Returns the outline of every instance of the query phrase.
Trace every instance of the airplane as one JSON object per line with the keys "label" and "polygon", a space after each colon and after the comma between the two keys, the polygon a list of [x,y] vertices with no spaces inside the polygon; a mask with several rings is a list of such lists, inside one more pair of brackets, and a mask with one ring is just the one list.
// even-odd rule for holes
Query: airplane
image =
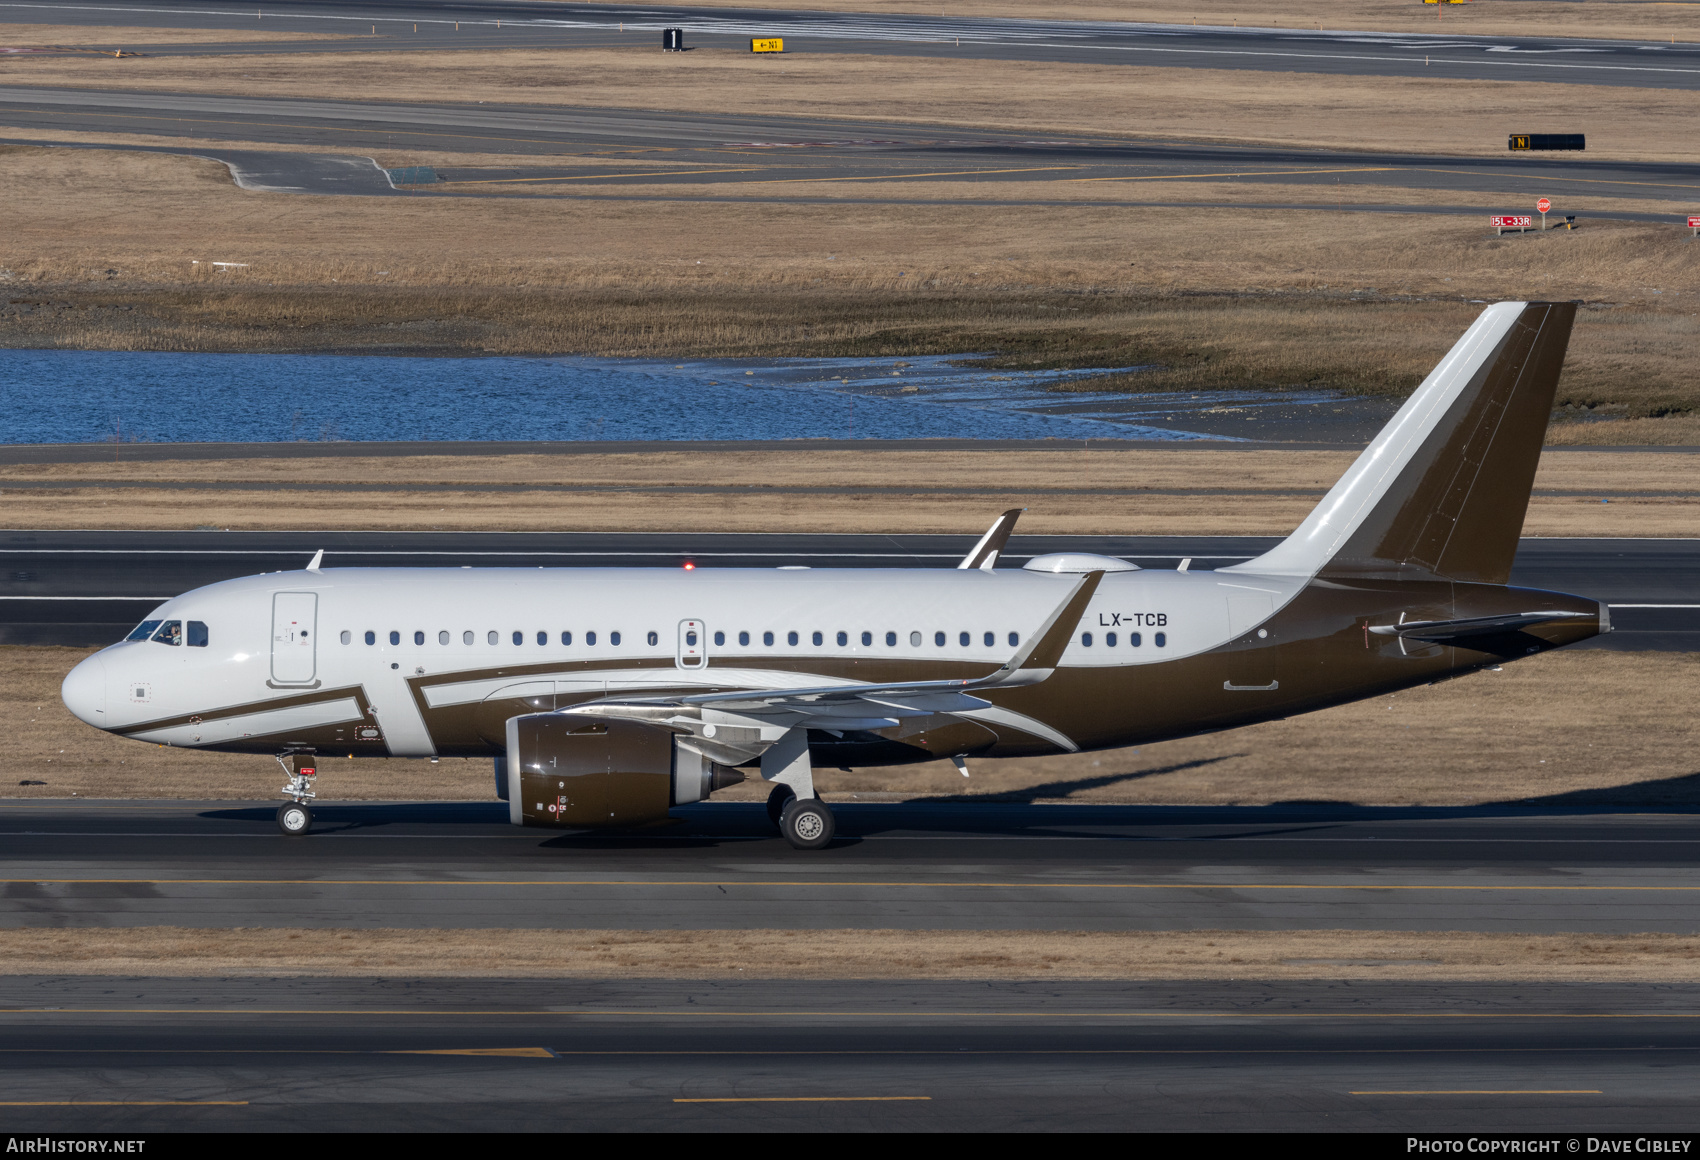
{"label": "airplane", "polygon": [[768,817],[793,847],[818,850],[835,838],[834,814],[815,792],[813,767],[897,765],[948,758],[966,775],[968,758],[1070,753],[1142,744],[1281,718],[1469,673],[1610,632],[1608,607],[1585,597],[1507,586],[1576,309],[1570,302],[1508,302],[1488,306],[1299,527],[1262,556],[1217,570],[1143,569],[1123,559],[1068,551],[997,569],[1019,510],[1005,513],[956,569],[678,568],[324,568],[321,550],[304,569],[216,582],[164,602],[126,638],[81,661],[63,681],[62,700],[86,724],[153,745],[274,756],[288,777],[276,821],[287,836],[309,832],[319,757],[490,757],[513,824],[576,829],[639,828],[750,777],[769,784]]}

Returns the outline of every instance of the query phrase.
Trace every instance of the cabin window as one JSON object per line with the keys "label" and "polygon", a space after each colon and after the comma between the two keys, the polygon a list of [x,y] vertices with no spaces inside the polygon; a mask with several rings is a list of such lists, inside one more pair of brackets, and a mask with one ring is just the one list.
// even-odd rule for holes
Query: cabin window
{"label": "cabin window", "polygon": [[491,629],[486,635],[487,644],[493,646],[499,643],[499,633]]}
{"label": "cabin window", "polygon": [[995,647],[995,633],[988,631],[984,633],[983,642],[985,647]]}
{"label": "cabin window", "polygon": [[164,622],[152,637],[153,641],[173,646],[179,646],[182,642],[182,629],[180,621],[172,620]]}
{"label": "cabin window", "polygon": [[1142,635],[1137,632],[1129,633],[1129,646],[1136,648],[1141,646],[1142,642]]}
{"label": "cabin window", "polygon": [[1008,635],[1008,645],[1011,647],[1015,647],[1019,645],[1019,634],[1016,632],[1010,632]]}
{"label": "cabin window", "polygon": [[773,646],[775,639],[774,633],[770,631],[765,631],[762,638],[764,646]]}
{"label": "cabin window", "polygon": [[548,633],[545,631],[538,631],[536,634],[536,642],[538,646],[546,646],[548,643]]}
{"label": "cabin window", "polygon": [[722,631],[716,631],[713,635],[713,641],[716,647],[724,646],[725,642],[725,633]]}
{"label": "cabin window", "polygon": [[1081,644],[1085,647],[1091,647],[1093,644],[1093,634],[1089,632],[1085,632],[1081,634]]}
{"label": "cabin window", "polygon": [[594,631],[587,631],[585,635],[585,641],[588,646],[595,646],[597,643],[597,633]]}
{"label": "cabin window", "polygon": [[571,646],[573,635],[571,631],[563,631],[560,638],[562,646]]}
{"label": "cabin window", "polygon": [[376,635],[372,630],[367,630],[364,634],[364,642],[369,646],[376,644]]}
{"label": "cabin window", "polygon": [[463,644],[469,646],[473,645],[475,641],[475,633],[470,630],[464,630],[462,636]]}
{"label": "cabin window", "polygon": [[1106,647],[1116,647],[1118,638],[1116,632],[1105,633],[1105,643]]}
{"label": "cabin window", "polygon": [[[189,621],[187,625],[187,638],[186,642],[189,647],[208,647],[208,629],[205,622]],[[348,643],[348,634],[345,630],[343,634],[343,643]]]}
{"label": "cabin window", "polygon": [[919,647],[922,643],[922,633],[918,631],[912,631],[909,638],[909,642],[912,647]]}
{"label": "cabin window", "polygon": [[352,633],[348,630],[343,630],[340,634],[340,642],[344,645],[350,644],[352,640]]}
{"label": "cabin window", "polygon": [[399,645],[401,637],[399,631],[392,630],[388,635],[389,644],[393,646]]}
{"label": "cabin window", "polygon": [[811,637],[812,644],[818,647],[822,645],[824,641],[824,635],[819,631],[814,631]]}
{"label": "cabin window", "polygon": [[[657,632],[653,631],[648,631],[646,638],[648,646],[657,646],[659,642],[659,637]],[[693,638],[689,643],[695,644],[693,633]]]}
{"label": "cabin window", "polygon": [[129,641],[147,641],[162,622],[158,620],[147,620],[140,623],[125,639]]}
{"label": "cabin window", "polygon": [[750,634],[746,631],[740,631],[738,635],[738,643],[742,646],[748,646],[750,642]]}
{"label": "cabin window", "polygon": [[839,631],[836,635],[836,643],[841,647],[849,645],[849,636],[847,632]]}
{"label": "cabin window", "polygon": [[885,642],[888,647],[895,647],[898,642],[897,632],[889,631],[885,635]]}
{"label": "cabin window", "polygon": [[1166,646],[1166,633],[1159,632],[1154,635],[1154,644],[1160,648]]}
{"label": "cabin window", "polygon": [[873,643],[873,634],[867,631],[861,632],[861,642],[863,646],[871,646]]}
{"label": "cabin window", "polygon": [[621,643],[621,633],[618,631],[612,631],[609,635],[610,645],[617,648]]}
{"label": "cabin window", "polygon": [[796,646],[799,642],[799,634],[795,631],[789,631],[787,634],[787,643],[792,646]]}
{"label": "cabin window", "polygon": [[440,645],[449,645],[451,641],[451,636],[448,630],[440,630],[438,634],[438,640]]}
{"label": "cabin window", "polygon": [[959,644],[963,647],[969,647],[971,643],[971,634],[965,631],[959,634]]}
{"label": "cabin window", "polygon": [[413,638],[416,646],[423,645],[425,642],[425,632],[417,630],[413,634]]}

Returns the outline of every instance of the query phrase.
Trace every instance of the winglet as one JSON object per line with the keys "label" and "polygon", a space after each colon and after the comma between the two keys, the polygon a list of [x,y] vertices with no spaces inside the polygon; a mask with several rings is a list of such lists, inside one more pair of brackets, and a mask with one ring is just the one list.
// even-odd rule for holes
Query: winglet
{"label": "winglet", "polygon": [[[971,687],[987,687],[1006,684],[1025,683],[1043,679],[1056,668],[1077,626],[1105,573],[1100,570],[1085,574],[1069,596],[1031,638],[1026,646],[999,669],[982,681],[974,682]],[[1023,678],[1022,673],[1033,674]]]}
{"label": "winglet", "polygon": [[992,570],[1000,553],[1004,548],[1023,509],[1006,510],[957,566],[958,570],[975,569]]}
{"label": "winglet", "polygon": [[307,566],[305,570],[309,572],[320,572],[324,554],[324,550],[320,549],[315,554]]}

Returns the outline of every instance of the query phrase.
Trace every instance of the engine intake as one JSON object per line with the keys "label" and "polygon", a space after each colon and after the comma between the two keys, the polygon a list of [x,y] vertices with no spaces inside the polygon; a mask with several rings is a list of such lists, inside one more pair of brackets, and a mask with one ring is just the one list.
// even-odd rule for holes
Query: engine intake
{"label": "engine intake", "polygon": [[744,780],[741,772],[713,763],[666,729],[643,723],[555,712],[515,716],[506,722],[507,744],[506,771],[510,822],[523,825],[583,828],[632,827],[664,818],[670,806],[703,800],[714,790]]}

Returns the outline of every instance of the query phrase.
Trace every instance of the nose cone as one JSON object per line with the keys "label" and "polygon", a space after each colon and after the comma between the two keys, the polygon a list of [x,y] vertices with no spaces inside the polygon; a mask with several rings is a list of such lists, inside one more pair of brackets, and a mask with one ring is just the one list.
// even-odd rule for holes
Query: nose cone
{"label": "nose cone", "polygon": [[62,684],[62,701],[75,716],[86,723],[104,729],[106,725],[106,669],[99,656],[91,656],[78,664],[68,675]]}

